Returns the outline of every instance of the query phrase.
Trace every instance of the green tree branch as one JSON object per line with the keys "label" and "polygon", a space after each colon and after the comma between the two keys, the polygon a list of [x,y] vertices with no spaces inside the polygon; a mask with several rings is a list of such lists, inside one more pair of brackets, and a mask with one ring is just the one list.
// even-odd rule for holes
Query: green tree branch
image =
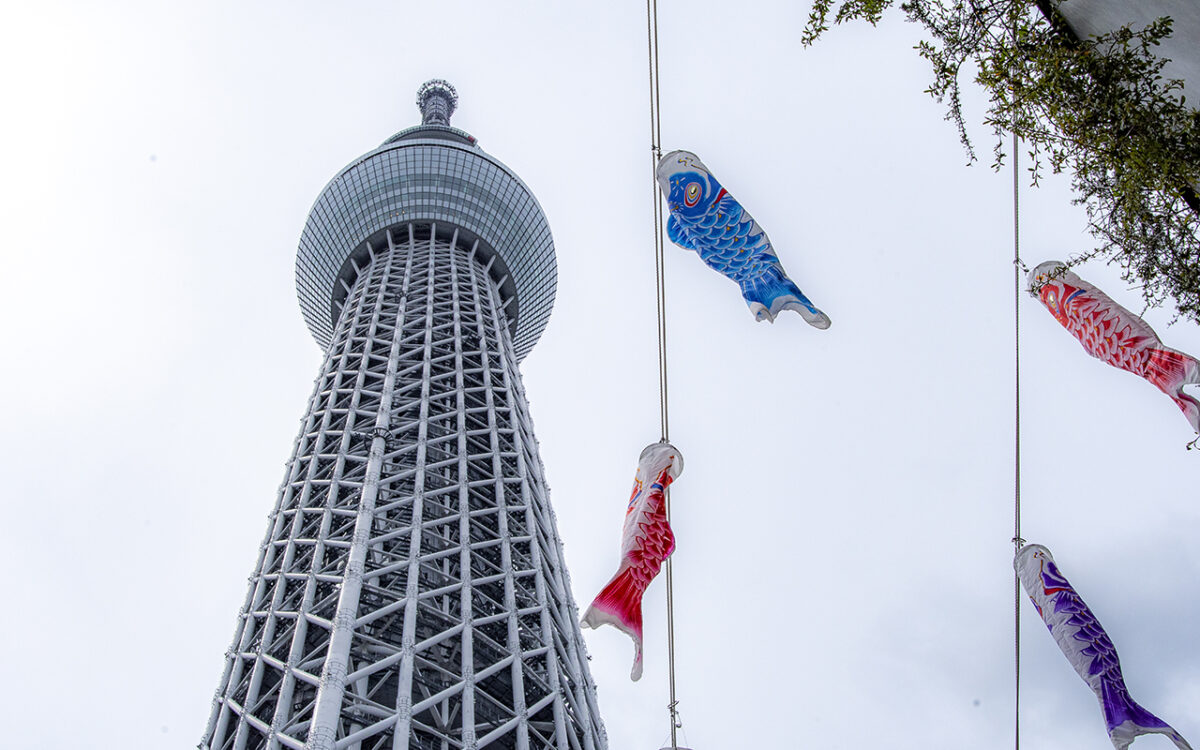
{"label": "green tree branch", "polygon": [[[1200,180],[1200,112],[1186,104],[1181,82],[1163,77],[1164,61],[1153,51],[1171,32],[1171,19],[1161,18],[1139,30],[1125,27],[1091,40],[1077,40],[1055,10],[1054,0],[906,0],[898,5],[909,21],[922,25],[927,36],[915,48],[930,63],[934,77],[926,92],[947,105],[946,119],[953,123],[971,162],[976,159],[961,108],[963,70],[977,70],[974,81],[986,90],[990,102],[984,121],[995,134],[993,168],[1004,164],[1006,135],[1014,132],[1029,147],[1031,180],[1036,184],[1043,169],[1070,172],[1076,203],[1084,205],[1095,247],[1075,254],[1071,262],[1097,257],[1119,264],[1126,279],[1140,284],[1146,304],[1156,307],[1171,297],[1182,315],[1200,323],[1200,203],[1195,192]],[[896,0],[815,0],[801,41],[812,45],[833,25],[858,19],[875,25]]]}

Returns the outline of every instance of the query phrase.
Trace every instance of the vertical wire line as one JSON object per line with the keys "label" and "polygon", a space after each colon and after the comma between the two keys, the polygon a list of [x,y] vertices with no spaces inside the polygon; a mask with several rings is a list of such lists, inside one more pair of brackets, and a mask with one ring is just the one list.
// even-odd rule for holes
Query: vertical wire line
{"label": "vertical wire line", "polygon": [[658,343],[661,439],[666,442],[669,438],[668,386],[667,373],[664,248],[662,225],[663,213],[656,176],[656,169],[661,156],[661,126],[659,82],[657,0],[647,0],[650,94],[651,136],[651,183],[654,225],[656,284],[656,304]]}
{"label": "vertical wire line", "polygon": [[[658,36],[657,0],[647,0],[647,29],[651,140],[651,183],[653,208],[656,284],[656,301],[659,377],[661,441],[669,441],[669,421],[666,335],[665,281],[662,202],[658,188],[656,171],[661,155],[661,125]],[[679,725],[677,707],[676,686],[672,558],[668,557],[665,562],[667,610],[667,622],[670,736],[672,750],[678,749],[677,730]],[[669,526],[671,518],[670,486],[664,488],[665,511]]]}
{"label": "vertical wire line", "polygon": [[[1022,263],[1020,253],[1019,180],[1019,141],[1017,133],[1017,75],[1018,25],[1021,5],[1019,0],[1015,0],[1011,12],[1011,26],[1014,61],[1012,88],[1011,117],[1013,246],[1014,382],[1014,490],[1013,543],[1015,552],[1020,550],[1024,543],[1021,534],[1021,394],[1020,355],[1020,299]],[[1014,565],[1013,582],[1014,619],[1014,749],[1020,750],[1020,600],[1021,588],[1019,578]]]}
{"label": "vertical wire line", "polygon": [[[1017,171],[1017,138],[1014,132],[1013,137],[1014,158],[1013,163],[1014,273],[1014,328],[1015,332],[1014,359],[1014,499],[1013,538],[1014,551],[1019,551],[1025,542],[1021,536],[1021,432],[1020,387],[1019,297],[1021,281],[1021,266],[1019,254],[1019,195]],[[1020,744],[1020,581],[1014,566],[1014,645],[1015,749],[1019,750]]]}

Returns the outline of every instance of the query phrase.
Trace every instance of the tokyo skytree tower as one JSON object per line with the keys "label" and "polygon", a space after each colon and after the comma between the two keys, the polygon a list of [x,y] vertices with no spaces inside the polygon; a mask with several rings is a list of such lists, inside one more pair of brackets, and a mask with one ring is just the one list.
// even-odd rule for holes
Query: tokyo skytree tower
{"label": "tokyo skytree tower", "polygon": [[434,79],[417,92],[423,124],[402,131],[346,167],[326,186],[310,212],[296,256],[297,293],[307,326],[326,353],[260,553],[200,747],[227,749],[490,748],[604,750],[607,744],[517,363],[533,348],[548,321],[556,290],[556,261],[548,222],[531,192],[508,168],[479,148],[472,136],[448,125],[458,99],[450,84]]}

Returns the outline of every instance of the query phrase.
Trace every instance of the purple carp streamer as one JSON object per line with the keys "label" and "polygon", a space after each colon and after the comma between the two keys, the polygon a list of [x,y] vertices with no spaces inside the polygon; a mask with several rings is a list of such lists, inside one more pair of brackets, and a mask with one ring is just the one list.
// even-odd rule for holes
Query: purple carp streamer
{"label": "purple carp streamer", "polygon": [[1191,750],[1190,745],[1169,725],[1136,703],[1129,694],[1124,681],[1115,647],[1094,615],[1057,567],[1049,550],[1041,544],[1027,544],[1016,553],[1014,564],[1020,581],[1059,647],[1078,674],[1096,694],[1105,718],[1107,731],[1116,750],[1125,750],[1137,736],[1145,734],[1162,734],[1171,739],[1179,750]]}
{"label": "purple carp streamer", "polygon": [[831,323],[829,317],[815,306],[787,276],[765,232],[708,170],[695,154],[685,151],[672,151],[661,158],[656,169],[657,180],[669,206],[668,237],[678,246],[695,251],[705,264],[738,284],[746,302],[757,321],[773,321],[782,310],[796,310],[811,326],[825,330]]}

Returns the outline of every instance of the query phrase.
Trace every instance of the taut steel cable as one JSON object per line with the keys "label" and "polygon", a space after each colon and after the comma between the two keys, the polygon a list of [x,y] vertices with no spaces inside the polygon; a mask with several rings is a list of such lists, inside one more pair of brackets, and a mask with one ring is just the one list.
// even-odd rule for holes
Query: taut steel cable
{"label": "taut steel cable", "polygon": [[[1019,170],[1019,141],[1017,133],[1017,91],[1016,82],[1018,70],[1014,59],[1011,124],[1013,245],[1014,378],[1014,506],[1012,543],[1016,552],[1025,544],[1021,534],[1021,408],[1020,345],[1020,296],[1023,264],[1020,257]],[[1014,749],[1020,750],[1020,612],[1021,584],[1014,566],[1013,589],[1014,619]],[[1018,1],[1013,4],[1011,14],[1013,53],[1018,49],[1018,26],[1022,4]]]}
{"label": "taut steel cable", "polygon": [[[647,0],[647,27],[650,125],[651,129],[651,179],[654,231],[655,266],[661,436],[663,443],[669,440],[668,382],[667,375],[665,281],[662,205],[656,178],[657,163],[662,156],[659,83],[657,0]],[[679,727],[676,690],[673,597],[673,569],[672,558],[668,557],[665,562],[668,655],[670,736],[672,750],[678,749],[677,731]],[[668,525],[671,518],[670,490],[668,486],[664,490],[665,506]]]}

